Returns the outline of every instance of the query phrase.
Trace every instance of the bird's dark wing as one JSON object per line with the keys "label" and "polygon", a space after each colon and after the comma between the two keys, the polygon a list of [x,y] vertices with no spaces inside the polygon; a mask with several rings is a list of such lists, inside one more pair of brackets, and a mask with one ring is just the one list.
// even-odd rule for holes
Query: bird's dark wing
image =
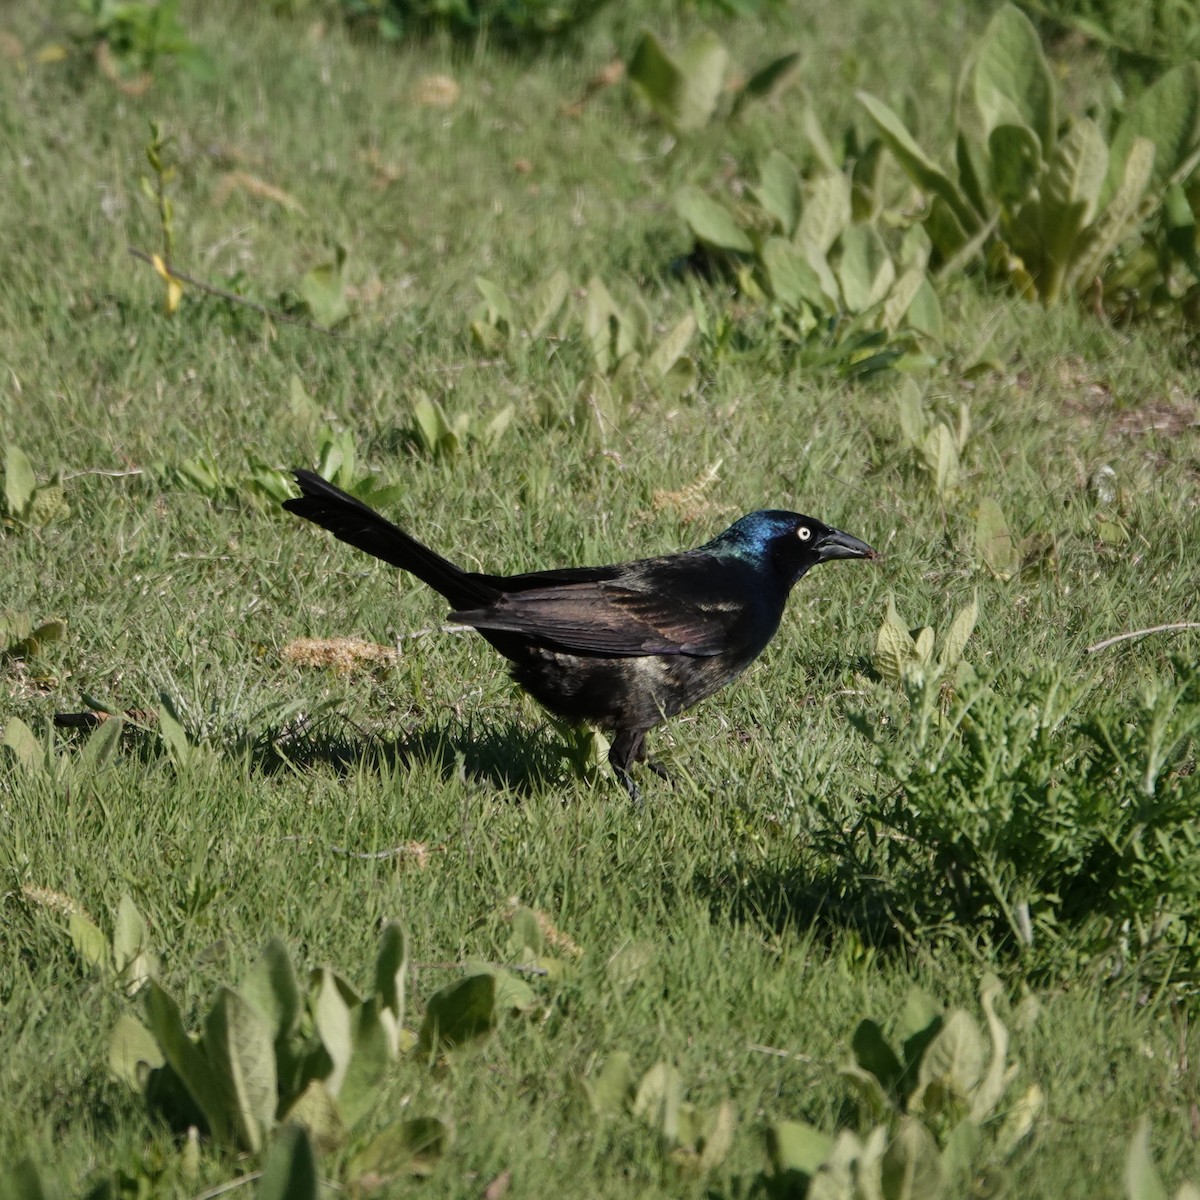
{"label": "bird's dark wing", "polygon": [[[731,629],[746,612],[747,599],[730,592],[712,577],[713,562],[684,562],[689,556],[679,556],[672,564],[660,559],[614,567],[547,572],[494,581],[507,590],[495,603],[479,609],[452,613],[450,618],[479,629],[510,632],[553,645],[565,651],[618,656],[667,655],[712,656],[728,649]],[[691,581],[678,576],[696,576]]]}

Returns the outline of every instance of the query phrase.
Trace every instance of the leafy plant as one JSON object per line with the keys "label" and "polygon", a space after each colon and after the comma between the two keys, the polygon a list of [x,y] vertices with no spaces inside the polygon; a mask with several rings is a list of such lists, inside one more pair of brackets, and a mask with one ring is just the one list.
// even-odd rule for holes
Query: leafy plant
{"label": "leafy plant", "polygon": [[1200,847],[1194,831],[1195,782],[1189,765],[1200,733],[1200,671],[1180,662],[1174,680],[1151,683],[1133,708],[1079,712],[1086,690],[1068,686],[1058,670],[1047,668],[1018,675],[1005,691],[962,672],[945,708],[939,673],[926,674],[918,665],[902,667],[905,704],[889,699],[878,712],[856,709],[849,718],[875,749],[877,768],[889,785],[867,802],[862,815],[872,843],[841,846],[849,858],[866,851],[879,875],[899,881],[889,903],[918,923],[982,924],[1028,952],[1042,946],[1041,967],[1053,973],[1071,961],[1072,944],[1121,972],[1130,960],[1161,959],[1166,980],[1195,985],[1195,972],[1175,951],[1187,939],[1200,897]]}
{"label": "leafy plant", "polygon": [[792,52],[775,59],[755,72],[734,90],[726,87],[730,53],[716,34],[707,30],[697,34],[677,55],[672,55],[653,32],[643,32],[636,45],[627,67],[629,81],[657,115],[677,134],[693,133],[707,125],[716,114],[723,97],[727,97],[731,116],[735,114],[749,101],[778,94],[792,81],[799,63],[799,53]]}
{"label": "leafy plant", "polygon": [[961,456],[970,435],[970,421],[969,408],[965,401],[960,404],[957,420],[952,427],[948,421],[934,421],[924,409],[921,392],[914,381],[906,379],[897,396],[897,410],[901,437],[914,453],[918,463],[939,499],[944,503],[957,490],[961,476]]}
{"label": "leafy plant", "polygon": [[122,77],[142,73],[150,75],[161,71],[165,63],[177,64],[195,74],[206,75],[211,71],[208,57],[189,37],[179,18],[179,0],[77,0],[77,17],[72,30],[77,41],[90,49],[103,50]]}
{"label": "leafy plant", "polygon": [[711,1108],[701,1109],[686,1101],[682,1077],[676,1068],[665,1062],[655,1063],[638,1081],[628,1055],[620,1051],[611,1055],[594,1076],[580,1080],[581,1094],[593,1114],[602,1118],[627,1113],[642,1121],[657,1135],[666,1160],[683,1174],[700,1178],[720,1165],[731,1150],[737,1119],[733,1106],[727,1098]]}
{"label": "leafy plant", "polygon": [[1053,537],[1043,532],[1033,532],[1020,539],[1011,531],[1008,521],[999,503],[990,497],[984,497],[977,506],[974,539],[975,551],[980,562],[998,579],[1006,580],[1053,560],[1055,552],[1055,542]]}
{"label": "leafy plant", "polygon": [[532,44],[566,35],[584,26],[609,0],[341,0],[342,11],[351,23],[373,27],[384,39],[395,40],[436,27],[446,29],[457,37],[477,37],[482,31],[508,44]]}
{"label": "leafy plant", "polygon": [[[1032,24],[1017,8],[1007,4],[996,12],[963,72],[959,88],[954,167],[945,168],[924,152],[898,115],[876,97],[860,91],[858,99],[898,163],[925,199],[924,225],[943,273],[977,260],[1024,295],[1050,305],[1093,292],[1097,281],[1110,290],[1117,285],[1121,249],[1151,219],[1162,220],[1181,206],[1200,157],[1200,64],[1190,63],[1168,72],[1130,107],[1109,141],[1091,117],[1059,119],[1059,92]],[[1189,199],[1186,226],[1195,234]]]}
{"label": "leafy plant", "polygon": [[1120,64],[1140,73],[1164,63],[1175,64],[1200,56],[1200,27],[1195,0],[1146,0],[1133,6],[1117,0],[1020,0],[1020,5],[1032,17],[1081,34],[1111,52]]}
{"label": "leafy plant", "polygon": [[54,617],[35,626],[26,612],[0,612],[0,664],[10,660],[30,660],[37,657],[45,645],[61,640],[67,629],[67,621]]}
{"label": "leafy plant", "polygon": [[[1143,1116],[1127,1150],[1124,1175],[1125,1193],[1127,1200],[1167,1200],[1167,1190],[1162,1182],[1151,1156],[1149,1120]],[[1182,1182],[1174,1195],[1174,1200],[1200,1200],[1200,1187],[1189,1181]]]}
{"label": "leafy plant", "polygon": [[0,524],[10,527],[19,525],[39,528],[70,514],[59,475],[55,474],[46,484],[38,484],[31,462],[23,450],[13,442],[5,446],[3,508],[0,514]]}
{"label": "leafy plant", "polygon": [[936,684],[946,679],[952,670],[957,670],[960,676],[969,676],[970,668],[963,669],[963,651],[978,619],[978,597],[956,614],[942,641],[940,652],[935,656],[935,631],[930,625],[911,632],[898,615],[893,597],[889,596],[887,613],[878,633],[871,666],[887,684],[913,686],[924,696],[927,684]]}
{"label": "leafy plant", "polygon": [[684,187],[675,197],[675,207],[715,269],[732,273],[745,297],[771,307],[778,334],[801,352],[801,363],[809,367],[834,366],[849,374],[864,374],[901,364],[905,357],[942,338],[941,307],[926,274],[930,243],[918,227],[896,240],[886,234],[875,210],[855,207],[851,178],[828,162],[803,180],[791,160],[774,150],[762,164],[758,185],[750,190],[751,200],[731,209],[695,186]]}
{"label": "leafy plant", "polygon": [[844,1129],[833,1136],[801,1121],[777,1121],[768,1126],[767,1144],[774,1195],[841,1200],[867,1200],[883,1196],[906,1200],[934,1200],[942,1194],[957,1194],[984,1165],[994,1181],[1030,1133],[1043,1106],[1042,1090],[1034,1083],[1014,1102],[1000,1106],[1019,1068],[1008,1059],[1009,1032],[995,1010],[1002,988],[993,975],[982,981],[979,1000],[987,1025],[986,1038],[965,1008],[940,1013],[925,994],[913,989],[897,1022],[900,1050],[893,1049],[878,1022],[868,1019],[859,1023],[851,1039],[852,1063],[841,1073],[855,1088],[871,1126],[863,1136]]}
{"label": "leafy plant", "polygon": [[697,329],[695,314],[688,314],[664,332],[660,332],[644,302],[637,295],[628,303],[619,303],[601,280],[593,276],[583,288],[573,290],[566,272],[558,271],[538,287],[524,303],[519,303],[488,279],[476,279],[484,301],[473,314],[470,328],[473,341],[486,352],[519,356],[533,347],[555,354],[566,354],[569,348],[583,353],[586,375],[576,391],[570,419],[585,426],[594,418],[598,427],[620,424],[626,409],[645,393],[676,398],[694,389],[698,375],[696,364],[685,352]]}
{"label": "leafy plant", "polygon": [[150,256],[151,263],[165,285],[164,310],[170,316],[177,311],[183,292],[183,283],[171,270],[174,254],[174,204],[169,192],[176,173],[174,138],[164,136],[159,122],[150,121],[151,138],[144,149],[154,177],[140,176],[141,191],[155,206],[160,236],[160,251]]}
{"label": "leafy plant", "polygon": [[339,243],[335,245],[333,259],[317,264],[306,273],[300,283],[300,295],[306,308],[316,323],[326,329],[332,328],[346,319],[350,311],[346,297],[345,266],[347,255],[346,248]]}
{"label": "leafy plant", "polygon": [[499,409],[480,429],[470,413],[459,413],[451,419],[438,401],[419,391],[412,404],[414,442],[424,453],[436,458],[450,458],[464,452],[472,442],[479,442],[489,449],[493,448],[501,438],[511,422],[515,409],[511,404]]}
{"label": "leafy plant", "polygon": [[[144,1094],[150,1107],[176,1124],[198,1125],[221,1146],[259,1152],[276,1131],[290,1123],[305,1126],[318,1150],[343,1145],[352,1129],[374,1109],[377,1094],[393,1061],[415,1041],[404,1029],[407,941],[394,921],[383,928],[370,993],[361,996],[346,979],[326,967],[313,971],[303,988],[279,939],[270,940],[239,990],[221,987],[197,1035],[187,1033],[177,1004],[154,978],[146,985],[146,1024],[127,1014],[116,1025],[110,1040],[110,1066],[115,1076]],[[414,1146],[414,1121],[400,1121],[387,1126],[351,1160],[351,1174],[360,1174]],[[429,1012],[460,1014],[446,988],[430,998]],[[442,1145],[449,1141],[446,1128],[436,1121]]]}

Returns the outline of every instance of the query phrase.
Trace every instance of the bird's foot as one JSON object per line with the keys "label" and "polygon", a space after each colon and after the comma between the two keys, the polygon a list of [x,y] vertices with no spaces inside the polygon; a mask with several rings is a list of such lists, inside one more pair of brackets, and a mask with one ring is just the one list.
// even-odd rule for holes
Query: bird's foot
{"label": "bird's foot", "polygon": [[647,757],[644,761],[644,766],[663,781],[673,786],[674,782],[673,778],[664,766],[656,759]]}

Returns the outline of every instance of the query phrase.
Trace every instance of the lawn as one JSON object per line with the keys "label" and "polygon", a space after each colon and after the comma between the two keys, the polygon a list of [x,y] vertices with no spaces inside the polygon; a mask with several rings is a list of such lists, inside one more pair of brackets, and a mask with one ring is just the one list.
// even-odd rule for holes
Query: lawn
{"label": "lawn", "polygon": [[[208,70],[157,68],[150,88],[120,87],[31,9],[1,13],[0,460],[7,462],[0,604],[0,829],[0,1164],[35,1161],[51,1194],[202,1196],[236,1179],[255,1190],[259,1155],[178,1135],[108,1065],[112,1029],[148,1008],[83,942],[80,915],[111,936],[123,895],[137,904],[161,984],[196,1031],[222,985],[237,985],[273,936],[302,974],[329,965],[368,991],[381,927],[395,919],[409,939],[404,1028],[417,1035],[439,990],[482,972],[519,987],[488,1033],[452,1049],[404,1038],[358,1121],[317,1159],[330,1194],[673,1196],[803,1195],[803,1180],[772,1168],[767,1135],[796,1120],[830,1135],[885,1126],[894,1161],[916,1126],[942,1148],[970,1095],[922,1111],[901,1085],[874,1115],[842,1073],[865,1018],[896,1045],[919,1011],[964,1010],[988,1039],[980,985],[996,975],[1012,1075],[961,1166],[941,1165],[948,1195],[1122,1196],[1127,1151],[1144,1116],[1158,1172],[1171,1188],[1200,1176],[1200,1050],[1196,922],[1199,911],[1200,383],[1191,331],[1182,319],[1107,321],[1088,303],[1041,307],[975,271],[938,283],[944,333],[889,369],[863,376],[792,353],[767,307],[707,261],[671,201],[685,184],[741,204],[771,149],[805,162],[807,107],[832,139],[868,129],[855,89],[885,98],[933,146],[945,146],[958,69],[990,15],[974,4],[768,6],[739,19],[664,3],[647,17],[669,46],[684,43],[709,17],[742,79],[786,49],[800,54],[793,86],[676,137],[623,80],[588,86],[638,38],[632,17],[606,14],[574,41],[527,54],[436,35],[390,43],[348,32],[334,5],[242,5],[222,0],[182,14]],[[825,565],[800,581],[772,646],[738,682],[650,735],[671,782],[643,775],[644,808],[633,808],[586,736],[565,733],[515,687],[483,639],[445,624],[439,596],[280,510],[286,469],[321,462],[454,562],[495,573],[618,561],[696,546],[756,508],[795,508],[872,543],[884,561]],[[577,323],[525,338],[485,311],[481,276],[521,306],[559,269],[578,313],[606,287],[651,347],[693,315],[691,386],[604,378]],[[961,660],[889,677],[881,634],[892,601],[902,627],[932,626],[940,646],[957,613],[978,605]],[[147,154],[153,120],[167,138],[173,267],[270,313],[185,285],[174,314],[147,255],[164,250]],[[678,1071],[679,1098],[729,1131],[689,1135],[648,1081],[637,1105],[597,1082],[624,1053],[635,1085],[659,1062]],[[1108,103],[1103,64],[1070,39],[1052,46],[1053,71],[1073,112]],[[439,1145],[392,1168],[362,1166],[372,1136],[410,1118],[438,1118]],[[912,413],[955,442],[954,478],[943,478],[911,436]],[[133,714],[117,737],[53,724],[99,706]],[[302,653],[299,638],[367,642],[347,670]],[[17,448],[33,468],[42,507],[16,511]],[[882,186],[901,212],[914,203],[903,175],[888,163]],[[321,326],[321,280],[349,312],[330,332]],[[926,1175],[906,1191],[892,1173],[888,1196],[936,1194]],[[1008,528],[980,533],[993,501]],[[1176,626],[1094,649],[1116,634]],[[58,636],[21,640],[49,620]]]}

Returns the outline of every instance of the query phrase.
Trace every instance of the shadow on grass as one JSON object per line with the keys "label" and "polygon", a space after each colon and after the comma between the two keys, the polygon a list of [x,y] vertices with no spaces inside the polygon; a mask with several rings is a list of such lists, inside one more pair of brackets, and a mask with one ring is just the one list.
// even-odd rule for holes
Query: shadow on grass
{"label": "shadow on grass", "polygon": [[268,774],[289,768],[306,770],[326,768],[342,775],[364,768],[381,772],[425,766],[434,769],[445,781],[459,775],[524,795],[553,786],[566,770],[561,744],[545,730],[533,730],[510,721],[481,728],[450,722],[433,723],[396,736],[364,729],[329,716],[300,729],[269,730],[259,734],[247,748],[254,768]]}

